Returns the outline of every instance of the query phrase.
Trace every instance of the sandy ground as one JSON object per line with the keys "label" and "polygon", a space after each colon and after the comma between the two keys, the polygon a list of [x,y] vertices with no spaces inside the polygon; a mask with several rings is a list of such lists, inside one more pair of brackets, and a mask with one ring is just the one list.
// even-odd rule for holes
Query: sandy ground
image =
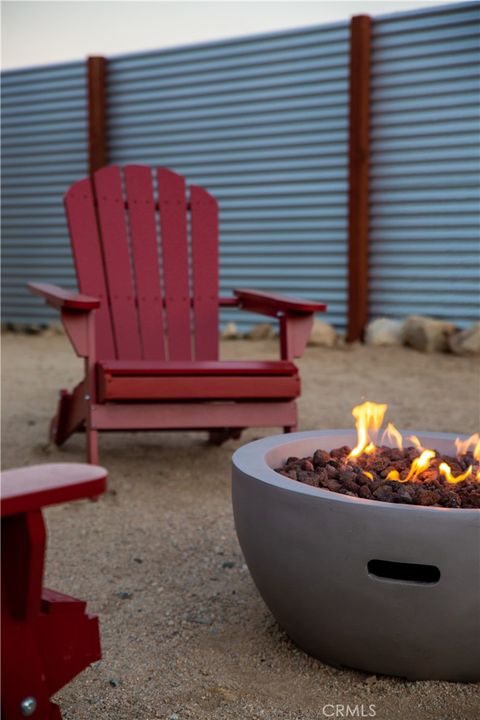
{"label": "sandy ground", "polygon": [[[480,686],[439,682],[411,682],[328,667],[304,654],[292,644],[273,619],[258,594],[246,568],[235,536],[230,501],[229,461],[232,451],[242,442],[264,434],[255,429],[219,448],[206,446],[204,434],[155,433],[103,435],[101,442],[101,461],[109,470],[109,491],[96,503],[83,501],[46,510],[49,538],[46,582],[54,588],[87,600],[90,610],[100,615],[104,659],[83,673],[57,695],[65,720],[211,719],[313,720],[332,716],[332,705],[362,706],[365,715],[373,704],[378,720],[471,720],[480,718]],[[478,429],[479,374],[475,361],[447,355],[426,356],[407,349],[373,349],[357,346],[342,350],[308,349],[300,363],[304,391],[300,404],[301,429],[352,426],[351,407],[364,398],[389,403],[389,417],[399,427],[470,433]],[[3,336],[3,466],[9,467],[46,462],[83,461],[84,438],[79,434],[60,449],[46,445],[46,433],[58,388],[75,384],[82,368],[62,335],[28,336],[7,334]],[[222,346],[223,358],[275,357],[275,342],[230,341]]]}

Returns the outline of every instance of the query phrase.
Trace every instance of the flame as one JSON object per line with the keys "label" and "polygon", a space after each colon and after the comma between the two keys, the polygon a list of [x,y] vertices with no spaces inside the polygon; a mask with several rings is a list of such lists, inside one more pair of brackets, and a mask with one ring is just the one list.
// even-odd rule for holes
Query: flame
{"label": "flame", "polygon": [[424,450],[419,457],[414,459],[411,466],[410,470],[406,478],[405,477],[405,482],[411,480],[415,480],[421,472],[425,471],[430,465],[430,460],[434,458],[436,454],[434,450]]}
{"label": "flame", "polygon": [[458,437],[455,441],[455,445],[457,450],[457,455],[462,455],[466,453],[472,444],[477,444],[480,440],[478,432],[473,434],[467,440],[461,441]]}
{"label": "flame", "polygon": [[397,470],[390,471],[387,476],[387,480],[393,480],[401,482],[415,481],[420,473],[427,469],[430,464],[430,460],[434,458],[436,454],[434,450],[424,450],[421,455],[413,460],[409,471],[407,475],[404,479],[401,479]]}
{"label": "flame", "polygon": [[475,433],[466,440],[462,442],[458,437],[455,441],[455,445],[457,450],[457,456],[464,455],[468,451],[471,445],[474,445],[473,452],[473,456],[476,461],[480,462],[480,437],[478,433]]}
{"label": "flame", "polygon": [[[457,483],[462,481],[473,475],[473,469],[472,465],[462,474],[461,474],[456,477],[453,476],[450,466],[446,462],[442,462],[439,467],[440,473],[446,478],[447,482],[452,483]],[[480,479],[479,476],[480,473],[477,473],[477,479]]]}
{"label": "flame", "polygon": [[421,444],[419,440],[415,435],[410,435],[407,439],[412,442],[415,448],[421,452],[425,450],[425,449]]}
{"label": "flame", "polygon": [[403,438],[401,434],[393,424],[389,422],[385,431],[382,436],[381,442],[382,445],[385,439],[391,443],[395,443],[398,449],[403,450]]}
{"label": "flame", "polygon": [[365,453],[370,454],[375,450],[375,443],[372,434],[375,436],[382,424],[385,413],[388,407],[386,404],[379,404],[368,401],[353,408],[352,413],[355,419],[355,424],[357,432],[357,445],[351,452],[348,457],[353,458]]}
{"label": "flame", "polygon": [[[357,432],[357,445],[350,453],[348,458],[353,459],[364,453],[371,454],[375,452],[376,448],[375,442],[383,421],[385,413],[388,408],[387,404],[379,404],[367,401],[353,408],[352,413],[355,419],[355,425]],[[407,438],[420,453],[419,457],[413,459],[407,475],[402,479],[398,470],[394,469],[390,470],[386,479],[400,482],[417,481],[420,474],[429,468],[432,460],[436,457],[436,451],[424,448],[416,436],[412,435]],[[472,465],[463,473],[455,477],[452,472],[451,468],[446,462],[442,462],[438,469],[440,474],[450,483],[457,483],[473,477],[480,482],[480,470],[478,466],[474,472]],[[480,433],[475,433],[463,442],[458,437],[455,443],[458,455],[464,455],[473,446],[473,457],[476,463],[480,463]],[[382,445],[385,439],[393,446],[403,451],[404,441],[402,435],[393,424],[389,422],[381,438]],[[363,475],[374,481],[374,474],[362,469]]]}

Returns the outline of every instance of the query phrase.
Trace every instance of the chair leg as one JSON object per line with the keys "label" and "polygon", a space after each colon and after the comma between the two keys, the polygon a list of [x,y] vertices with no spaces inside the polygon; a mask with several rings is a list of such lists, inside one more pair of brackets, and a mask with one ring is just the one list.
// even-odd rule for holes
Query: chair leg
{"label": "chair leg", "polygon": [[229,439],[239,439],[244,428],[217,428],[209,431],[209,443],[219,446]]}
{"label": "chair leg", "polygon": [[57,407],[57,411],[51,421],[49,431],[49,437],[50,441],[59,446],[63,444],[68,436],[67,428],[68,410],[69,400],[71,399],[71,395],[66,389],[61,389],[59,394],[59,398]]}
{"label": "chair leg", "polygon": [[87,428],[86,437],[87,435],[87,462],[91,464],[98,464],[99,457],[98,444],[98,431],[91,428]]}
{"label": "chair leg", "polygon": [[85,412],[86,408],[84,394],[85,396],[84,384],[82,380],[74,389],[71,393],[64,389],[60,391],[56,415],[53,418],[50,425],[50,441],[59,446],[63,444],[73,433],[81,429],[85,423]]}
{"label": "chair leg", "polygon": [[51,701],[50,711],[50,715],[48,719],[49,720],[62,720],[62,717],[60,709],[57,705],[52,702]]}

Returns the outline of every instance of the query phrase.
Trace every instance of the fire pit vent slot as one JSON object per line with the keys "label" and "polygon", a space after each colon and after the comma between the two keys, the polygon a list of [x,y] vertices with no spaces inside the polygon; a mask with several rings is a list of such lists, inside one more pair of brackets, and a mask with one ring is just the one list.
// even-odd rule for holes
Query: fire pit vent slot
{"label": "fire pit vent slot", "polygon": [[412,563],[407,563],[378,560],[374,559],[369,561],[367,565],[369,574],[377,578],[423,584],[434,584],[438,582],[440,578],[440,571],[436,566]]}

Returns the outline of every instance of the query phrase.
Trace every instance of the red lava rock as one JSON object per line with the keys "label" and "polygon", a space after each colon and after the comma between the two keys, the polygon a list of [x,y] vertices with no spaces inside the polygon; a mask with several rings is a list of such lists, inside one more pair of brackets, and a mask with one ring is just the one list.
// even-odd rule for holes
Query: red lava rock
{"label": "red lava rock", "polygon": [[363,485],[359,487],[358,492],[358,496],[365,499],[372,499],[373,497],[372,492],[368,485]]}
{"label": "red lava rock", "polygon": [[433,505],[437,504],[440,498],[439,494],[437,492],[424,488],[420,487],[416,492],[415,497],[416,503],[420,505],[427,506]]}
{"label": "red lava rock", "polygon": [[296,471],[292,469],[293,470],[280,470],[279,472],[283,475],[290,478],[290,479],[297,480],[297,473]]}
{"label": "red lava rock", "polygon": [[392,502],[394,494],[393,490],[389,487],[385,485],[381,485],[376,489],[374,490],[373,495],[377,500],[387,502]]}
{"label": "red lava rock", "polygon": [[441,505],[444,507],[456,508],[460,507],[460,498],[453,492],[447,492],[441,500]]}
{"label": "red lava rock", "polygon": [[330,454],[323,450],[318,449],[320,450],[316,450],[313,457],[313,461],[314,465],[323,466],[325,465],[329,462],[330,458]]}
{"label": "red lava rock", "polygon": [[335,449],[330,452],[330,456],[334,458],[343,458],[347,456],[350,452],[351,451],[349,447],[347,446],[343,446],[340,448]]}
{"label": "red lava rock", "polygon": [[339,477],[339,473],[337,468],[330,463],[325,466],[325,467],[328,477],[331,478],[337,479]]}
{"label": "red lava rock", "polygon": [[[378,501],[450,508],[471,508],[480,509],[480,483],[475,478],[479,465],[470,452],[460,457],[437,456],[432,459],[428,468],[412,480],[401,482],[385,479],[393,471],[398,472],[401,480],[405,481],[411,467],[412,460],[419,457],[420,451],[413,447],[408,447],[403,450],[385,447],[377,448],[374,453],[361,455],[355,458],[349,458],[350,448],[345,446],[328,451],[317,449],[311,458],[289,457],[283,467],[276,470],[285,476],[303,483],[349,496]],[[454,476],[461,474],[472,464],[474,476],[469,479],[456,483],[449,483],[439,471],[439,465],[446,461],[450,466]]]}
{"label": "red lava rock", "polygon": [[414,493],[409,488],[405,487],[401,484],[399,484],[399,489],[396,490],[393,500],[393,502],[411,504],[413,500]]}
{"label": "red lava rock", "polygon": [[332,491],[337,492],[342,488],[342,484],[337,480],[336,479],[327,477],[323,484],[324,487]]}
{"label": "red lava rock", "polygon": [[299,470],[297,473],[297,477],[298,481],[315,487],[319,487],[319,482],[318,475],[314,472],[306,470]]}

